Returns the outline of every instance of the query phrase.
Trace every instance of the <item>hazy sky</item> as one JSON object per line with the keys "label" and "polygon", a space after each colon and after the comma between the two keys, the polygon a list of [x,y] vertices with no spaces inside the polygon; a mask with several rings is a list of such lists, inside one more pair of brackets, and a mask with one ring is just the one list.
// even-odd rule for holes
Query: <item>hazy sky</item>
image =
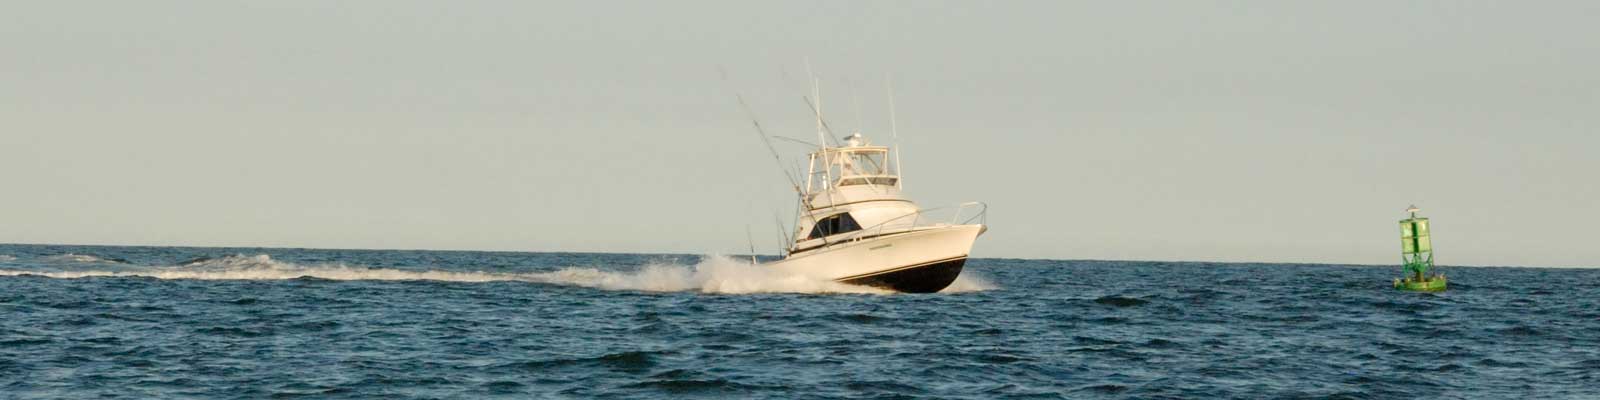
{"label": "hazy sky", "polygon": [[1413,202],[1433,218],[1438,259],[1444,264],[1600,266],[1600,183],[1600,2],[856,2],[463,2],[386,0],[329,2],[10,2],[0,6],[0,242],[39,243],[719,253],[744,252],[748,225],[762,253],[777,247],[773,214],[791,215],[793,198],[733,96],[743,94],[772,134],[815,139],[806,104],[805,59],[823,82],[825,111],[833,125],[888,142],[885,77],[893,75],[909,194],[926,207],[978,199],[990,204],[990,229],[973,251],[977,257],[1393,263],[1398,260],[1397,221]]}

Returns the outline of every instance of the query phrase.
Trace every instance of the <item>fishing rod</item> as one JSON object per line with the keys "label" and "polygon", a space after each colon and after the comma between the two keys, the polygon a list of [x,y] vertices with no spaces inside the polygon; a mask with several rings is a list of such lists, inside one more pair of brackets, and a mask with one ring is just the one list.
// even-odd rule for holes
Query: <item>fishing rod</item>
{"label": "fishing rod", "polygon": [[789,137],[781,136],[772,136],[772,138],[784,140],[814,148],[818,148],[819,147],[815,144],[798,139]]}
{"label": "fishing rod", "polygon": [[778,248],[778,257],[782,258],[787,255],[784,252],[787,243],[794,243],[783,228],[783,224],[781,218],[776,210],[772,210],[772,215],[777,229],[778,237],[780,240]]}
{"label": "fishing rod", "polygon": [[747,242],[749,246],[749,255],[752,266],[758,264],[756,253],[754,247],[753,240],[753,236],[749,224],[745,224],[745,229],[747,236]]}

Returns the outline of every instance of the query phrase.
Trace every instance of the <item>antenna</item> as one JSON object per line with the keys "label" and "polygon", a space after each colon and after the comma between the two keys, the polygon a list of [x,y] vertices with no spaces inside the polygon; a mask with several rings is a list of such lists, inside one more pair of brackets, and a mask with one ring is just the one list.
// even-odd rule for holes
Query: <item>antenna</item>
{"label": "antenna", "polygon": [[[851,84],[850,87],[856,115],[857,119],[857,126],[855,130],[856,133],[861,132],[863,128],[861,100],[860,99],[858,85]],[[851,83],[858,83],[856,82],[848,82]]]}
{"label": "antenna", "polygon": [[888,92],[888,96],[891,118],[891,127],[892,141],[894,146],[895,166],[895,170],[898,177],[895,184],[903,190],[903,182],[904,178],[903,167],[900,156],[902,152],[901,144],[898,140],[896,111],[892,85],[892,76],[886,76],[886,88]]}

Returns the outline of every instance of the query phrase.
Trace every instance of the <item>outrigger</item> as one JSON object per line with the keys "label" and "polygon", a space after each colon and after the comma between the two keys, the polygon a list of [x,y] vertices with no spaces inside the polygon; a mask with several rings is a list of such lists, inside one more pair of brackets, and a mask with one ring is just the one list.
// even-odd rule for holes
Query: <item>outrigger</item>
{"label": "outrigger", "polygon": [[1393,284],[1396,289],[1410,291],[1437,292],[1446,290],[1447,282],[1444,274],[1429,274],[1429,270],[1433,268],[1434,262],[1429,231],[1429,219],[1415,215],[1421,210],[1414,205],[1405,210],[1410,214],[1410,218],[1399,221],[1402,235],[1402,261],[1406,277],[1395,279]]}

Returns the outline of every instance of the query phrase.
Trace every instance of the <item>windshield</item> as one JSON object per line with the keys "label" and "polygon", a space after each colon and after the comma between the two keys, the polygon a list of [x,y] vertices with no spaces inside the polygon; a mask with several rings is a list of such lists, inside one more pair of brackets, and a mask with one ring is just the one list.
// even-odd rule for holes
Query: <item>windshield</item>
{"label": "windshield", "polygon": [[872,150],[870,151],[854,151],[842,153],[837,160],[830,172],[836,177],[842,177],[866,175],[888,175],[887,150]]}

